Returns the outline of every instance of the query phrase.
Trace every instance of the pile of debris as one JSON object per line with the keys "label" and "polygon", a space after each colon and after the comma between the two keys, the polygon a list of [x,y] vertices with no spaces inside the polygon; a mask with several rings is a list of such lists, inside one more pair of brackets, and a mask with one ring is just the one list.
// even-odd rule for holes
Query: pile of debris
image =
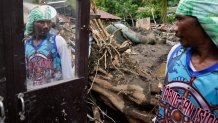
{"label": "pile of debris", "polygon": [[[89,111],[88,115],[89,121],[93,121],[96,123],[115,122],[144,123],[151,122],[151,120],[155,115],[158,105],[159,95],[163,80],[163,76],[159,77],[154,75],[154,69],[166,60],[166,55],[173,44],[175,39],[174,34],[167,31],[168,30],[161,31],[159,26],[153,25],[150,30],[138,29],[131,29],[138,34],[136,35],[141,35],[146,38],[146,42],[140,42],[135,45],[136,43],[126,36],[123,36],[127,39],[121,42],[117,41],[116,34],[121,32],[123,34],[123,29],[118,27],[117,29],[109,33],[106,27],[102,24],[101,20],[99,18],[90,20],[90,28],[94,40],[91,47],[91,54],[89,60],[89,85],[87,102],[89,105]],[[92,6],[92,11],[95,12],[95,7]],[[152,32],[153,37],[149,36]]]}

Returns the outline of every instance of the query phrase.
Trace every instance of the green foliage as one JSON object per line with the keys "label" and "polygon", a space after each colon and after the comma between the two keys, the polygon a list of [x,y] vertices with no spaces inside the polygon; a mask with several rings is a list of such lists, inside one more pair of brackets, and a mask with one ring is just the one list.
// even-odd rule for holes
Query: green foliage
{"label": "green foliage", "polygon": [[176,20],[175,17],[175,13],[173,14],[171,14],[167,16],[167,22],[170,23],[174,22]]}
{"label": "green foliage", "polygon": [[124,20],[129,19],[135,16],[136,12],[136,11],[138,7],[141,3],[140,4],[139,0],[96,0],[96,5],[97,5],[99,9],[103,10],[116,15],[122,17]]}
{"label": "green foliage", "polygon": [[[144,9],[141,10],[136,12],[136,18],[137,18],[152,17],[154,15],[154,18],[159,18],[160,16],[161,9],[160,6],[152,4],[151,4],[149,5],[148,5],[142,8]],[[153,12],[153,15],[152,14]]]}
{"label": "green foliage", "polygon": [[[172,5],[177,5],[179,1],[180,0],[95,0],[97,7],[98,8],[105,11],[118,16],[122,18],[126,21],[129,22],[131,21],[132,23],[137,19],[140,18],[150,17],[153,18],[153,14],[155,19],[162,19],[162,22],[164,22],[172,20],[171,18],[167,19],[167,6]],[[139,9],[140,7],[140,11]]]}

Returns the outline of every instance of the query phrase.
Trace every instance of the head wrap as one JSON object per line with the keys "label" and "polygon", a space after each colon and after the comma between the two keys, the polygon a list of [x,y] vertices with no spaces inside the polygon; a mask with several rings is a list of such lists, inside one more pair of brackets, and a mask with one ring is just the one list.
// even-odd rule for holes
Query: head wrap
{"label": "head wrap", "polygon": [[36,7],[31,10],[27,18],[27,21],[25,29],[24,35],[31,35],[33,32],[33,26],[34,22],[42,20],[52,20],[57,14],[56,10],[52,7],[48,5],[42,5],[37,7]]}
{"label": "head wrap", "polygon": [[204,30],[209,36],[216,45],[218,45],[218,0],[180,0],[180,2],[177,9],[176,14],[187,15],[191,16],[195,16],[196,17],[203,28]]}

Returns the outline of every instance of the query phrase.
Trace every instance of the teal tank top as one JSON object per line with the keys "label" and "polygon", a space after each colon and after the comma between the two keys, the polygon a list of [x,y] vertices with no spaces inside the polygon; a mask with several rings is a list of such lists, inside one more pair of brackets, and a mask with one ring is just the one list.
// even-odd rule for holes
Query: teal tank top
{"label": "teal tank top", "polygon": [[165,85],[162,91],[159,107],[158,116],[157,114],[156,121],[158,123],[192,123],[190,122],[199,123],[218,123],[218,64],[215,64],[203,70],[199,71],[193,71],[190,66],[190,63],[192,51],[190,48],[185,48],[180,45],[180,46],[175,49],[170,58],[168,62],[166,75],[165,80]]}
{"label": "teal tank top", "polygon": [[61,80],[62,78],[61,60],[57,50],[56,43],[55,38],[56,40],[56,36],[54,35],[48,34],[46,38],[42,39],[42,41],[36,46],[33,45],[33,39],[31,38],[25,42],[25,53],[26,69],[27,79],[26,77],[27,86],[33,86],[40,85],[54,81]]}

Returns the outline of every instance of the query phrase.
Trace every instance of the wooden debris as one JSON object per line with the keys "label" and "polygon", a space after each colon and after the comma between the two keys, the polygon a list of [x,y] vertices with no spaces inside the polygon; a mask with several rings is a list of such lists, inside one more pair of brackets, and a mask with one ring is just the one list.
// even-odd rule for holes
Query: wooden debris
{"label": "wooden debris", "polygon": [[[101,110],[101,104],[103,104],[117,113],[121,113],[126,118],[129,123],[149,123],[154,116],[157,108],[161,86],[156,82],[150,82],[155,79],[150,72],[145,71],[136,63],[134,63],[128,60],[128,55],[138,55],[139,53],[131,50],[132,44],[131,42],[127,40],[120,44],[116,43],[115,34],[122,29],[115,30],[112,34],[109,34],[99,18],[95,18],[93,17],[90,21],[90,29],[95,42],[92,42],[92,51],[89,60],[89,81],[88,94],[91,101],[92,102],[88,118],[96,123],[104,122],[104,120],[109,120],[109,122],[117,122],[113,118],[113,116],[106,115],[104,111]],[[157,37],[153,34],[146,34],[146,37],[140,37],[146,39],[146,44],[153,44],[153,40]],[[91,11],[94,16],[96,9],[95,3],[92,0]],[[131,81],[141,81],[135,84]],[[157,31],[156,33],[159,33],[160,38],[162,33]],[[151,30],[155,28],[151,26]]]}

